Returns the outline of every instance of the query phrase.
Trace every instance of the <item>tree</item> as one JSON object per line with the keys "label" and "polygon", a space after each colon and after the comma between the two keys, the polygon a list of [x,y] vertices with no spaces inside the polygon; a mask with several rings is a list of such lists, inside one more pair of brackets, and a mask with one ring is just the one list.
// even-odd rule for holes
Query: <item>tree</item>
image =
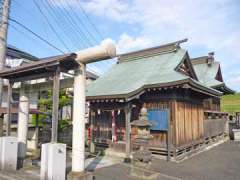
{"label": "tree", "polygon": [[[45,114],[40,114],[38,118],[39,118],[39,125],[43,125],[47,123],[47,120],[50,115],[51,118],[52,110],[52,90],[48,90],[48,91],[41,92],[39,101],[38,102],[38,106],[40,111],[45,112]],[[62,110],[64,106],[68,106],[72,105],[72,97],[67,94],[67,89],[62,89],[60,90],[59,105],[59,115],[60,113],[59,120],[59,130],[60,130],[69,125],[69,120],[71,119],[62,119]],[[32,123],[36,125],[36,115],[33,116],[33,121]],[[49,119],[51,119],[50,117]]]}

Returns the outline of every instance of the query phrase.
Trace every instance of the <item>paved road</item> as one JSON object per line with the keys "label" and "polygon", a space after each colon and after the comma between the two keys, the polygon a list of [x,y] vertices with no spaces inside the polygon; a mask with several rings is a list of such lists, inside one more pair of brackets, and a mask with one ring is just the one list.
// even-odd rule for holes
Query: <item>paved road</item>
{"label": "paved road", "polygon": [[[178,179],[189,180],[240,180],[240,143],[230,141],[213,148],[209,151],[203,152],[191,158],[180,163],[171,162],[167,162],[163,160],[154,160],[152,164],[152,170],[156,172],[160,173],[158,180],[174,180]],[[95,172],[96,180],[104,180],[108,179],[113,180],[118,180],[135,179],[128,175],[130,168],[123,164],[117,165],[105,168],[99,169]]]}
{"label": "paved road", "polygon": [[[159,175],[157,179],[162,180],[177,180],[181,179],[186,180],[240,180],[240,143],[229,141],[207,151],[199,154],[191,158],[180,163],[171,162],[167,162],[163,160],[154,159],[151,169],[155,175]],[[121,163],[107,167],[103,167],[98,169],[94,171],[95,180],[134,180],[138,179],[131,176],[129,176],[131,167],[127,164]],[[28,170],[27,172],[19,171],[13,173],[9,173],[0,171],[0,180],[34,180],[39,179],[39,168],[37,172]],[[103,163],[107,163],[104,160]]]}
{"label": "paved road", "polygon": [[17,171],[13,172],[0,171],[0,180],[38,180],[40,179],[39,175],[33,174],[30,172]]}

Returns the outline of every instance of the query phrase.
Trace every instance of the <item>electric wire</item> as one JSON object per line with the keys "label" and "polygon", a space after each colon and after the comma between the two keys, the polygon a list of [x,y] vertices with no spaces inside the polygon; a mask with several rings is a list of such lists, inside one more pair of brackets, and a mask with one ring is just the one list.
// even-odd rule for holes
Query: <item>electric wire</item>
{"label": "electric wire", "polygon": [[79,47],[82,48],[84,47],[76,41],[76,38],[72,37],[73,33],[68,31],[68,29],[64,24],[64,22],[57,16],[59,16],[54,10],[50,4],[49,5],[48,0],[44,1],[42,0],[42,3],[46,10],[53,18],[55,22],[59,28],[60,29],[62,30],[64,35],[69,39],[71,43],[73,43],[74,46],[77,50]]}
{"label": "electric wire", "polygon": [[64,41],[55,29],[53,25],[52,27],[52,25],[48,18],[44,13],[40,7],[36,0],[33,0],[34,3],[37,8],[42,15],[45,19],[47,23],[54,33],[58,39],[69,52],[70,52],[70,50]]}
{"label": "electric wire", "polygon": [[61,53],[65,54],[64,53],[64,51],[58,48],[47,40],[46,39],[42,37],[38,34],[34,32],[29,28],[23,24],[16,20],[14,19],[10,18],[8,19],[21,27],[35,36],[50,46]]}
{"label": "electric wire", "polygon": [[[61,10],[62,14],[68,21],[73,28],[77,35],[78,32],[80,36],[79,36],[87,45],[87,47],[93,46],[93,45],[89,40],[85,34],[79,26],[75,21],[69,12],[63,7],[59,7],[59,10]],[[50,1],[55,5],[55,1],[53,0]]]}
{"label": "electric wire", "polygon": [[[36,16],[36,14],[35,14],[29,9],[25,7],[25,6],[18,2],[18,0],[12,0],[14,3],[11,4],[13,5],[17,4],[15,5],[22,7],[20,8],[24,10],[21,12],[23,12],[28,15],[28,16],[32,18]],[[49,34],[47,30],[48,29],[48,25],[44,19],[43,21],[40,22],[42,22],[42,26],[45,34],[46,34],[46,35],[49,40],[48,35]],[[17,6],[16,8],[18,8]]]}
{"label": "electric wire", "polygon": [[90,18],[82,6],[80,1],[78,0],[74,0],[78,2],[76,3],[78,3],[80,8],[85,16],[88,20],[88,21],[93,27],[97,34],[99,35],[101,41],[102,40],[105,38],[103,36],[95,25]]}
{"label": "electric wire", "polygon": [[70,9],[72,13],[73,13],[75,18],[80,22],[81,26],[83,26],[85,30],[89,37],[91,37],[91,39],[92,39],[94,43],[99,43],[99,42],[95,37],[87,28],[84,24],[84,23],[79,16],[68,2],[67,0],[66,3]]}
{"label": "electric wire", "polygon": [[[9,19],[13,22],[17,24],[41,40],[56,50],[62,53],[64,53],[64,51],[60,49],[48,41],[44,38],[42,37],[38,34],[34,32],[29,28],[24,25],[16,20],[12,19]],[[65,9],[60,11],[67,13],[63,15],[66,17],[64,18],[68,19],[68,21],[73,27],[78,26],[75,24],[77,24],[75,20],[73,20],[71,15],[65,11],[68,11]],[[103,63],[97,63],[97,65],[93,64],[91,65],[94,66],[95,66],[95,68],[99,69],[96,65],[101,66],[106,63],[107,64],[111,64],[110,62],[108,63],[105,61],[101,62]],[[93,68],[88,66],[87,69],[95,73],[99,74],[99,73],[92,69]],[[97,33],[101,36],[100,32],[97,29],[95,25],[90,22],[96,31],[98,31]],[[81,8],[85,15],[88,19],[89,20],[90,20],[88,16],[82,7]],[[48,4],[50,10],[50,8],[51,8],[53,12],[53,10],[52,6]],[[45,2],[55,3],[56,2],[51,2],[46,0]],[[87,39],[85,34],[85,41],[89,40]],[[78,17],[79,22],[80,22],[79,18],[81,17],[77,16],[75,17]],[[28,14],[34,14],[30,11],[29,11],[30,13]],[[18,4],[20,3],[15,0],[13,1],[17,2]],[[56,20],[57,14],[53,15],[56,16],[55,18]],[[15,30],[19,30],[15,27],[14,28]],[[70,9],[73,11],[75,11],[72,8]],[[48,19],[49,23],[50,25],[51,23]],[[90,36],[90,32],[88,32],[89,34]],[[36,1],[34,0],[35,2],[36,4]],[[41,15],[43,13],[42,11]],[[83,24],[83,23],[84,22],[80,23]],[[78,33],[80,33],[79,30]],[[59,13],[58,16],[59,18]],[[96,38],[95,40],[97,41]],[[76,42],[75,45],[76,47]],[[61,14],[63,14],[62,12]],[[76,16],[76,13],[75,14]],[[60,23],[60,20],[59,21]]]}

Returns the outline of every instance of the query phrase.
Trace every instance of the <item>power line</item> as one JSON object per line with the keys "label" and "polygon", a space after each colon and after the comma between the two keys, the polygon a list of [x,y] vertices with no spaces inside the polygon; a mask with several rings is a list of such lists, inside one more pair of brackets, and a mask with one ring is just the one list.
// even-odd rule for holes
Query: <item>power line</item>
{"label": "power line", "polygon": [[[28,15],[32,18],[36,16],[36,14],[32,13],[32,11],[28,8],[27,8],[22,4],[17,1],[19,0],[13,0],[16,4],[17,6],[15,7],[19,9],[18,5],[19,6],[23,9],[22,13],[23,12]],[[44,30],[44,32],[47,36],[46,38],[48,38],[48,35],[47,31],[48,23],[47,25],[46,21],[42,20],[44,21],[40,21],[42,22],[42,26]],[[13,3],[12,3],[13,5],[15,4]],[[37,16],[38,18],[40,17],[38,16]]]}
{"label": "power line", "polygon": [[[84,24],[80,17],[79,16],[74,10],[71,5],[70,6],[67,0],[66,2],[68,6],[75,16],[78,21],[79,21],[82,26],[86,26]],[[85,30],[87,33],[91,38],[94,42],[99,43],[98,41],[90,31],[87,31],[89,30],[85,27]]]}
{"label": "power line", "polygon": [[[89,40],[88,38],[82,30],[82,29],[75,20],[69,12],[68,10],[67,10],[63,7],[59,7],[60,11],[61,9],[63,13],[62,14],[68,19],[69,23],[73,26],[74,30],[80,34],[80,38],[82,36],[87,44],[91,46],[92,46],[92,44]],[[50,0],[54,3],[55,5],[55,1],[54,0]]]}
{"label": "power line", "polygon": [[[21,34],[23,34],[29,37],[30,39],[31,37],[26,34],[22,31],[20,30],[15,26],[11,23],[10,26],[12,28],[16,31]],[[98,75],[99,75],[99,72],[98,72],[91,67],[89,66],[87,66],[87,70],[92,72]],[[8,19],[11,21],[16,23],[15,20],[12,19]],[[59,52],[64,53],[63,51],[59,50]],[[38,39],[39,37],[35,35],[35,34],[34,32],[34,36],[36,36]],[[28,30],[24,28],[24,29],[28,31]],[[42,40],[44,39],[39,38]],[[50,42],[47,43],[51,44]],[[52,46],[50,45],[52,47],[54,46],[52,45]],[[19,25],[18,22],[17,24]],[[21,24],[20,26],[22,27]],[[31,33],[33,34],[32,31]],[[46,43],[45,40],[44,42]],[[56,49],[55,47],[54,49]],[[98,68],[97,66],[96,68]]]}
{"label": "power line", "polygon": [[[65,36],[74,44],[75,48],[79,49],[77,48],[79,48],[78,40],[77,42],[75,38],[72,38],[73,33],[69,33],[66,27],[63,23],[58,17],[58,14],[56,13],[55,12],[51,5],[49,4],[48,0],[46,1],[42,0],[42,3],[47,11],[53,18],[58,27],[62,30]],[[80,45],[81,49],[82,47],[82,45]],[[47,4],[44,3],[46,2]]]}
{"label": "power line", "polygon": [[70,50],[61,37],[52,25],[50,21],[49,21],[47,16],[44,14],[39,5],[36,1],[37,0],[33,0],[34,3],[39,11],[46,20],[47,23],[52,30],[55,34],[59,41],[63,44],[66,49],[70,52]]}
{"label": "power line", "polygon": [[102,35],[98,29],[95,25],[91,20],[90,18],[82,6],[79,0],[74,0],[76,1],[77,1],[77,2],[79,5],[83,13],[88,20],[89,22],[93,27],[95,31],[96,31],[102,41],[104,39]]}
{"label": "power line", "polygon": [[[63,51],[52,44],[45,39],[43,38],[39,35],[35,33],[30,29],[26,27],[26,26],[22,24],[23,26],[19,25],[22,23],[18,24],[20,22],[16,23],[26,30],[40,39],[46,43],[53,48],[57,50],[62,53],[64,53]],[[66,13],[70,16],[68,17],[67,17],[68,16],[62,13],[60,16],[61,18],[62,14],[66,17],[67,20],[68,18],[68,23],[69,22],[70,22],[71,22],[71,24],[74,28],[73,21],[71,15],[68,14],[70,13]],[[56,17],[53,19],[58,19],[57,16],[59,16],[58,12],[59,11],[55,11],[57,12],[55,15],[54,11],[55,12],[53,8],[52,6],[48,4],[49,8],[51,8],[53,12],[54,13],[50,13],[54,15],[51,15]],[[93,67],[94,65],[97,69],[98,67],[96,66],[102,66],[103,64],[98,63],[95,65],[94,63]],[[92,69],[92,68],[88,66],[88,69],[93,72],[96,73],[96,71]],[[29,12],[28,10],[29,14],[33,15],[33,14],[30,10]],[[15,26],[14,28],[15,30],[19,32],[19,31]],[[16,20],[11,19],[11,21],[15,22]],[[109,64],[111,63],[104,62],[103,63]],[[57,21],[63,23],[61,22],[63,21],[59,20]],[[48,6],[44,4],[46,8]],[[65,30],[65,26],[63,24],[63,26]],[[74,33],[70,33],[68,36],[71,34],[71,35]],[[18,3],[16,0],[14,0],[14,1]],[[56,22],[58,26],[59,23]],[[48,2],[50,1],[46,1],[44,2]],[[73,10],[72,7],[71,9]],[[65,8],[64,10],[66,11]],[[70,21],[69,21],[69,20],[70,17]],[[58,15],[56,15],[57,13]],[[65,18],[63,19],[65,20]],[[62,29],[61,27],[60,29]],[[20,33],[22,33],[21,31]],[[13,25],[12,26],[13,28]]]}
{"label": "power line", "polygon": [[[81,4],[82,3],[78,0],[75,0],[78,4],[81,10],[88,21],[90,25],[92,25],[93,28],[98,35],[101,41],[102,40],[104,39],[104,38],[96,26],[92,21],[90,17],[88,16],[87,12],[86,12]],[[105,64],[106,65],[112,64],[110,62],[102,61],[101,63]],[[98,63],[95,65],[103,65],[99,63]],[[79,17],[78,15],[77,17]]]}
{"label": "power line", "polygon": [[[71,20],[65,13],[63,9],[59,7],[59,9],[58,7],[59,13],[58,13],[57,9],[56,11],[58,14],[60,13],[59,17],[62,17],[63,20],[65,20],[66,26],[70,28],[72,31],[71,35],[72,34],[76,34],[75,35],[77,38],[74,39],[79,39],[80,41],[84,46],[85,47],[89,47],[89,43],[86,41],[86,37],[85,40],[83,35],[82,37],[82,33],[77,30],[79,29],[75,27]],[[48,2],[50,3],[49,6],[55,6],[55,5],[54,1],[50,0]],[[68,24],[70,25],[67,25]]]}
{"label": "power line", "polygon": [[26,11],[22,11],[27,13],[32,16],[29,17],[34,17],[35,16],[33,12],[32,14],[32,11],[31,11],[20,3],[16,0],[13,0],[15,3],[23,9]]}
{"label": "power line", "polygon": [[30,29],[21,23],[16,20],[15,20],[11,18],[9,18],[9,20],[15,23],[20,26],[24,29],[32,34],[47,44],[58,51],[62,53],[63,53],[65,52],[55,46],[51,43],[36,33],[34,32]]}
{"label": "power line", "polygon": [[[13,23],[9,23],[9,27],[11,28],[20,34],[23,35],[29,39],[29,40],[36,41],[36,38],[34,38],[35,36],[34,37],[30,35],[32,34],[25,32],[27,31],[23,31],[16,27]],[[34,47],[38,47],[42,45],[38,43],[39,44],[35,43],[33,45]],[[16,46],[18,46],[17,43]]]}

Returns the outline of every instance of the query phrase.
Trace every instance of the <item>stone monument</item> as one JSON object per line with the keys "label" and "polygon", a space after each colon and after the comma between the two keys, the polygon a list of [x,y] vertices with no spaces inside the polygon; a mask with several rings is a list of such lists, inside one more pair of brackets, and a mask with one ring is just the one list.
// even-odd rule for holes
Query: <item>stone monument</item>
{"label": "stone monument", "polygon": [[158,174],[150,170],[150,167],[152,159],[152,154],[149,150],[148,146],[149,144],[149,140],[153,138],[150,134],[150,127],[153,125],[149,122],[148,117],[147,109],[144,105],[141,109],[140,113],[139,118],[138,120],[134,120],[131,124],[133,127],[137,128],[137,134],[134,138],[134,143],[136,147],[137,145],[137,151],[133,153],[133,158],[130,175],[131,174],[133,176],[144,179],[153,179],[157,178]]}

